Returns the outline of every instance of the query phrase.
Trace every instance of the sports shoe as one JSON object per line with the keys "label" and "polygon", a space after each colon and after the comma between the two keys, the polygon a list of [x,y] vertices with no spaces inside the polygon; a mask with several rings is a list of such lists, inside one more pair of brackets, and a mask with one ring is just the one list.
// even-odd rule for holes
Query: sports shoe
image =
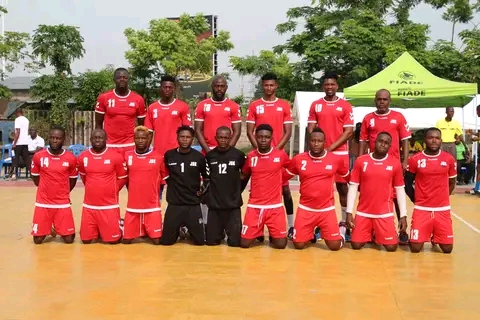
{"label": "sports shoe", "polygon": [[345,242],[351,242],[351,231],[348,227],[346,230],[345,238]]}
{"label": "sports shoe", "polygon": [[54,226],[52,226],[51,231],[51,235],[50,233],[51,237],[55,238],[57,235],[56,231]]}
{"label": "sports shoe", "polygon": [[288,231],[287,237],[290,241],[291,240],[293,239],[294,229],[293,227],[290,227]]}
{"label": "sports shoe", "polygon": [[314,239],[315,237],[316,241],[320,241],[322,240],[321,235],[321,231],[319,227],[316,227],[314,230]]}
{"label": "sports shoe", "polygon": [[436,243],[434,241],[433,234],[431,237],[431,243],[432,247],[436,245]]}
{"label": "sports shoe", "polygon": [[264,237],[263,235],[258,237],[255,239],[261,243],[263,243],[265,240],[265,236]]}
{"label": "sports shoe", "polygon": [[183,226],[179,229],[179,236],[180,240],[185,240],[189,238],[189,235],[187,227]]}
{"label": "sports shoe", "polygon": [[402,245],[408,245],[409,239],[408,234],[405,232],[401,233],[399,233],[398,238],[399,240],[399,244]]}
{"label": "sports shoe", "polygon": [[124,219],[120,219],[119,222],[119,226],[122,232],[123,235],[124,229]]}

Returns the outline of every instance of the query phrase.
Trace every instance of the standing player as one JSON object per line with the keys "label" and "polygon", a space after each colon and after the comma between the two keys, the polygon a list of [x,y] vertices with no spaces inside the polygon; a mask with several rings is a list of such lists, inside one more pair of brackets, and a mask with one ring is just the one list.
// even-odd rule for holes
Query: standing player
{"label": "standing player", "polygon": [[165,154],[166,177],[167,187],[166,199],[168,203],[164,218],[163,233],[160,243],[163,245],[173,245],[179,236],[179,229],[184,224],[188,229],[190,236],[196,245],[205,245],[205,238],[203,220],[200,204],[203,191],[201,185],[201,178],[206,186],[209,179],[205,159],[201,153],[191,148],[193,141],[195,132],[190,126],[183,126],[177,129],[177,136],[179,147],[168,151]]}
{"label": "standing player", "polygon": [[[401,162],[400,151],[400,141],[402,142],[403,158],[403,170],[406,170],[409,154],[409,139],[411,135],[406,119],[401,113],[389,109],[391,99],[389,90],[384,89],[376,91],[375,102],[377,111],[367,114],[362,122],[360,136],[360,155],[366,154],[368,149],[375,150],[376,138],[380,132],[388,132],[392,137],[392,143],[389,151],[389,155]],[[405,232],[399,232],[399,238],[400,244],[408,244],[408,234]],[[398,206],[394,195],[394,201],[396,208],[396,213],[398,221],[400,220],[400,214]]]}
{"label": "standing player", "polygon": [[[145,125],[150,131],[154,132],[153,148],[155,153],[157,153],[163,157],[166,151],[178,147],[176,131],[181,125],[191,126],[191,119],[189,106],[184,102],[175,98],[174,95],[176,90],[175,77],[166,75],[161,78],[160,83],[160,100],[155,102],[148,107]],[[160,199],[161,199],[165,183],[162,179],[160,190]]]}
{"label": "standing player", "polygon": [[146,114],[144,99],[139,95],[128,88],[129,75],[127,70],[123,68],[117,68],[114,73],[115,89],[103,93],[98,97],[95,109],[95,117],[96,129],[104,129],[108,137],[107,146],[117,150],[123,156],[126,151],[134,149],[134,138],[133,134],[137,119],[140,126],[143,125]]}
{"label": "standing player", "polygon": [[[267,73],[261,79],[264,93],[263,98],[253,101],[248,108],[247,119],[247,136],[253,147],[257,149],[258,147],[256,139],[256,127],[261,124],[267,124],[271,126],[273,130],[273,134],[271,143],[276,149],[283,150],[290,138],[292,133],[292,126],[293,122],[291,108],[287,101],[276,97],[276,89],[278,88],[277,77],[274,73]],[[293,235],[293,226],[294,222],[293,211],[293,201],[290,190],[288,180],[282,186],[282,194],[287,216],[289,230],[288,231],[288,237],[291,239]]]}
{"label": "standing player", "polygon": [[242,188],[241,171],[245,162],[245,155],[239,150],[229,145],[232,135],[230,128],[224,126],[217,129],[216,134],[217,147],[211,151],[206,156],[206,161],[209,168],[210,176],[210,182],[208,191],[206,193],[206,203],[209,209],[209,213],[205,231],[207,245],[216,245],[220,244],[226,232],[228,238],[227,243],[229,246],[240,247],[240,237],[242,225],[241,217],[242,195]]}
{"label": "standing player", "polygon": [[120,208],[118,198],[119,192],[127,181],[127,170],[122,156],[115,149],[106,147],[107,136],[103,129],[96,129],[92,131],[90,140],[92,147],[86,151],[82,152],[78,158],[78,166],[81,178],[85,186],[85,190],[82,213],[80,235],[81,239],[84,244],[88,244],[99,237],[106,243],[115,244],[120,242],[122,233],[120,227]]}
{"label": "standing player", "polygon": [[63,149],[63,145],[65,138],[65,129],[56,126],[50,131],[49,138],[49,147],[36,153],[33,157],[31,165],[31,174],[33,182],[37,187],[35,209],[33,218],[31,235],[35,244],[41,244],[45,239],[47,235],[51,234],[53,224],[56,231],[63,239],[65,243],[73,243],[75,236],[75,229],[73,215],[70,202],[70,193],[76,185],[78,174],[75,155]]}
{"label": "standing player", "polygon": [[407,171],[405,177],[406,184],[405,188],[409,197],[414,204],[414,210],[412,216],[409,247],[412,252],[417,253],[421,251],[425,242],[432,241],[432,244],[439,244],[439,246],[444,253],[451,253],[453,249],[453,242],[454,238],[451,215],[450,196],[454,191],[456,182],[457,169],[455,160],[449,153],[440,150],[441,146],[441,131],[436,128],[429,128],[425,133],[425,141],[426,147],[424,151],[416,154],[409,159]]}
{"label": "standing player", "polygon": [[135,151],[128,151],[125,155],[125,160],[128,170],[128,199],[124,222],[123,244],[131,244],[133,239],[147,235],[152,241],[156,245],[160,244],[160,239],[162,235],[162,220],[160,200],[159,196],[160,184],[165,175],[163,156],[150,149],[151,135],[147,127],[139,126],[135,128]]}
{"label": "standing player", "polygon": [[[310,133],[317,126],[321,128],[325,133],[325,144],[326,150],[341,157],[348,168],[349,156],[347,141],[353,136],[354,124],[354,118],[351,104],[345,100],[340,98],[336,95],[338,88],[338,75],[334,73],[326,73],[322,79],[322,87],[325,94],[325,97],[315,101],[311,104],[308,121],[308,132]],[[339,199],[341,206],[341,221],[344,222],[346,218],[346,210],[348,186],[347,181],[340,174],[335,177],[336,188],[339,195]]]}
{"label": "standing player", "polygon": [[[395,188],[401,217],[399,222],[401,232],[405,232],[407,227],[406,212],[406,196],[404,187],[403,170],[400,162],[389,154],[389,149],[392,144],[392,136],[386,132],[381,132],[376,137],[375,146],[372,153],[360,156],[355,162],[351,177],[347,200],[347,224],[352,229],[351,244],[353,249],[361,249],[364,245],[372,240],[372,232],[374,232],[376,242],[385,247],[388,252],[396,251],[398,244],[398,239],[396,234],[394,216],[393,192]],[[361,190],[356,214],[354,220],[352,214],[359,186]]]}
{"label": "standing player", "polygon": [[340,229],[336,215],[333,185],[336,175],[346,179],[349,173],[348,163],[345,163],[343,156],[338,156],[328,151],[324,148],[327,140],[325,133],[318,127],[312,130],[309,137],[309,151],[299,154],[293,158],[287,170],[290,175],[299,175],[300,181],[300,199],[295,220],[293,242],[295,249],[302,249],[306,247],[309,242],[316,242],[315,235],[311,233],[314,228],[318,227],[322,233],[326,244],[329,249],[335,251],[339,250],[344,244],[346,231],[345,222],[341,221]]}
{"label": "standing player", "polygon": [[241,131],[241,114],[239,105],[226,97],[226,93],[228,86],[226,79],[222,76],[216,76],[212,83],[212,97],[201,101],[197,106],[195,114],[195,130],[199,144],[201,145],[203,153],[206,154],[212,149],[217,146],[217,142],[215,138],[216,134],[216,130],[220,127],[225,126],[229,128],[233,131],[229,144],[234,147],[238,141]]}
{"label": "standing player", "polygon": [[241,245],[242,248],[249,248],[259,237],[263,237],[265,224],[267,226],[270,236],[270,245],[275,248],[280,249],[284,249],[287,244],[287,235],[285,219],[285,211],[281,201],[281,189],[283,174],[281,172],[289,166],[290,160],[287,154],[282,150],[276,149],[272,146],[272,142],[274,133],[272,127],[267,124],[259,124],[255,130],[255,143],[258,148],[248,153],[246,161],[242,171],[242,178],[247,179],[251,176],[251,181],[250,194],[242,228]]}

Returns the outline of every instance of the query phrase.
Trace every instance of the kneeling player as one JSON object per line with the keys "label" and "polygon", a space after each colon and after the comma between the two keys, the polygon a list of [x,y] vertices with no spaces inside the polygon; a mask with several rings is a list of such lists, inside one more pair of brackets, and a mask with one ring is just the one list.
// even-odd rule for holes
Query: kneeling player
{"label": "kneeling player", "polygon": [[65,138],[65,129],[58,127],[54,127],[49,134],[49,147],[36,153],[33,157],[31,165],[31,174],[33,182],[37,187],[35,207],[31,233],[35,244],[40,244],[45,240],[46,236],[51,234],[53,224],[55,231],[63,238],[65,243],[73,243],[75,236],[75,231],[73,215],[70,203],[70,192],[75,187],[78,177],[77,165],[75,156],[71,153],[63,149],[63,145]]}
{"label": "kneeling player", "polygon": [[85,186],[85,190],[81,222],[80,236],[83,243],[88,244],[100,237],[103,243],[116,244],[121,241],[122,233],[120,227],[120,208],[118,198],[119,192],[126,182],[127,172],[123,158],[117,150],[106,147],[106,132],[102,129],[96,129],[92,132],[90,140],[92,147],[88,150],[81,153],[78,159],[78,166],[81,178]]}
{"label": "kneeling player", "polygon": [[[414,209],[412,217],[410,241],[409,245],[411,252],[416,253],[421,251],[425,242],[432,241],[432,244],[438,244],[441,250],[445,253],[451,253],[453,249],[453,245],[454,237],[451,217],[450,196],[453,192],[455,188],[455,179],[457,174],[456,161],[450,154],[440,150],[441,146],[441,133],[439,129],[435,128],[429,128],[425,134],[425,141],[426,147],[424,151],[416,154],[409,159],[405,180],[406,184],[405,188],[409,197],[414,204]],[[413,186],[415,181],[415,189]]]}
{"label": "kneeling player", "polygon": [[179,147],[166,152],[164,160],[166,169],[166,175],[167,189],[166,198],[168,205],[165,214],[162,237],[160,243],[163,245],[173,245],[178,239],[181,226],[187,227],[191,238],[196,245],[205,245],[205,240],[204,227],[202,215],[202,211],[200,206],[202,194],[201,185],[201,177],[203,180],[204,184],[208,184],[209,178],[206,165],[205,158],[202,154],[191,147],[194,137],[195,130],[188,126],[181,126],[177,131],[177,139]]}
{"label": "kneeling player", "polygon": [[334,194],[333,185],[337,174],[345,179],[349,173],[348,167],[342,158],[324,149],[325,143],[325,134],[320,128],[316,127],[312,131],[309,138],[309,151],[299,154],[293,158],[291,163],[286,171],[292,175],[299,175],[300,181],[300,199],[296,215],[293,236],[293,244],[296,249],[303,249],[311,242],[316,242],[315,235],[311,232],[318,226],[329,250],[338,251],[344,244],[346,228],[344,223],[339,227],[335,209]]}
{"label": "kneeling player", "polygon": [[239,150],[229,145],[232,135],[231,129],[227,127],[219,127],[216,131],[216,139],[218,146],[206,154],[206,161],[209,168],[210,178],[210,182],[208,190],[206,193],[206,203],[209,209],[205,232],[207,245],[219,245],[227,234],[227,245],[235,247],[240,247],[240,237],[242,225],[241,217],[242,195],[242,189],[241,170],[245,162],[245,155]]}
{"label": "kneeling player", "polygon": [[[400,231],[404,233],[407,227],[406,214],[406,196],[404,188],[403,169],[400,162],[387,154],[392,142],[392,136],[386,132],[380,132],[375,140],[375,152],[357,157],[352,171],[347,199],[347,223],[352,229],[351,244],[353,249],[359,249],[372,240],[372,232],[375,232],[375,241],[385,247],[388,252],[396,251],[398,244],[398,239],[395,226],[394,217],[393,193],[395,189],[401,214],[400,225]],[[359,186],[361,191],[355,219],[353,219],[352,213]]]}
{"label": "kneeling player", "polygon": [[282,150],[276,149],[271,146],[273,129],[270,125],[262,124],[255,129],[255,138],[257,145],[257,149],[248,153],[246,161],[242,171],[242,176],[245,180],[251,177],[250,195],[242,228],[241,247],[248,248],[255,242],[258,237],[263,236],[264,226],[267,226],[270,236],[270,243],[272,247],[279,249],[284,249],[287,244],[287,236],[285,211],[282,201],[282,173],[283,169],[288,167],[290,160],[287,154]]}
{"label": "kneeling player", "polygon": [[147,235],[155,245],[160,244],[160,239],[162,235],[162,220],[160,200],[159,198],[161,181],[165,175],[163,156],[150,150],[151,135],[147,127],[139,126],[135,128],[134,138],[135,144],[135,151],[130,151],[125,154],[125,161],[127,165],[128,173],[128,198],[127,207],[124,220],[123,244],[131,244],[134,239]]}

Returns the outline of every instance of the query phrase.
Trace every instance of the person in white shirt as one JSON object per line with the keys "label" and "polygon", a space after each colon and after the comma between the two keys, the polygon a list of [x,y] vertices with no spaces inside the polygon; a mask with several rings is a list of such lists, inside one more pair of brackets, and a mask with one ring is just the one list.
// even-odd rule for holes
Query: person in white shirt
{"label": "person in white shirt", "polygon": [[20,160],[21,157],[26,167],[29,167],[30,163],[30,155],[28,150],[29,138],[28,134],[29,128],[29,121],[23,114],[23,110],[20,108],[15,111],[16,118],[14,123],[15,129],[15,134],[14,139],[12,145],[12,149],[14,152],[12,162],[12,172],[10,173],[9,180],[16,180],[16,176],[15,174],[16,170],[19,166]]}
{"label": "person in white shirt", "polygon": [[[43,138],[37,135],[37,132],[35,128],[30,128],[29,131],[29,137],[28,135],[29,141],[28,145],[29,157],[29,162],[30,164],[34,154],[39,151],[45,148],[45,142]],[[27,166],[27,176],[28,178],[29,170],[29,166]]]}

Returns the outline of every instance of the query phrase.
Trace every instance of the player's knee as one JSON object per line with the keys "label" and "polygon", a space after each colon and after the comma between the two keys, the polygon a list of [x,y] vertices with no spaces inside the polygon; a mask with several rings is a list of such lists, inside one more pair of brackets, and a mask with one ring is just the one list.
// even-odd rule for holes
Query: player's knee
{"label": "player's knee", "polygon": [[220,245],[221,241],[207,240],[206,240],[205,244],[208,246],[216,246]]}
{"label": "player's knee", "polygon": [[364,247],[365,243],[363,243],[351,242],[351,246],[353,250],[358,250]]}
{"label": "player's knee", "polygon": [[42,244],[46,237],[47,236],[34,236],[33,238],[33,242],[36,244]]}
{"label": "player's knee", "polygon": [[395,252],[397,249],[398,245],[394,244],[392,245],[384,245],[384,249],[385,248],[387,252]]}
{"label": "player's knee", "polygon": [[325,243],[330,250],[333,251],[337,251],[341,249],[342,248],[342,244],[341,240],[336,240],[332,241],[325,241]]}
{"label": "player's knee", "polygon": [[156,245],[160,245],[160,238],[151,238],[152,244]]}
{"label": "player's knee", "polygon": [[307,247],[307,243],[303,242],[293,242],[293,245],[295,249],[301,250]]}
{"label": "player's knee", "polygon": [[227,241],[227,245],[230,247],[240,247],[240,240],[234,240],[230,238],[228,238]]}
{"label": "player's knee", "polygon": [[250,248],[254,242],[256,240],[254,239],[241,239],[240,243],[240,247],[246,249],[246,248]]}
{"label": "player's knee", "polygon": [[94,241],[92,240],[82,240],[82,243],[85,244],[90,244]]}
{"label": "player's knee", "polygon": [[62,237],[63,241],[67,244],[72,244],[74,241],[75,237],[74,233],[73,235],[64,236]]}
{"label": "player's knee", "polygon": [[287,238],[275,239],[277,238],[272,238],[271,245],[273,248],[280,249],[285,249],[288,243]]}
{"label": "player's knee", "polygon": [[122,243],[128,245],[128,244],[132,244],[133,243],[133,239],[122,239]]}
{"label": "player's knee", "polygon": [[422,250],[423,246],[423,244],[421,243],[409,243],[409,248],[411,253],[418,253]]}
{"label": "player's knee", "polygon": [[439,246],[443,253],[448,254],[450,254],[453,250],[453,245],[451,244],[439,244]]}

